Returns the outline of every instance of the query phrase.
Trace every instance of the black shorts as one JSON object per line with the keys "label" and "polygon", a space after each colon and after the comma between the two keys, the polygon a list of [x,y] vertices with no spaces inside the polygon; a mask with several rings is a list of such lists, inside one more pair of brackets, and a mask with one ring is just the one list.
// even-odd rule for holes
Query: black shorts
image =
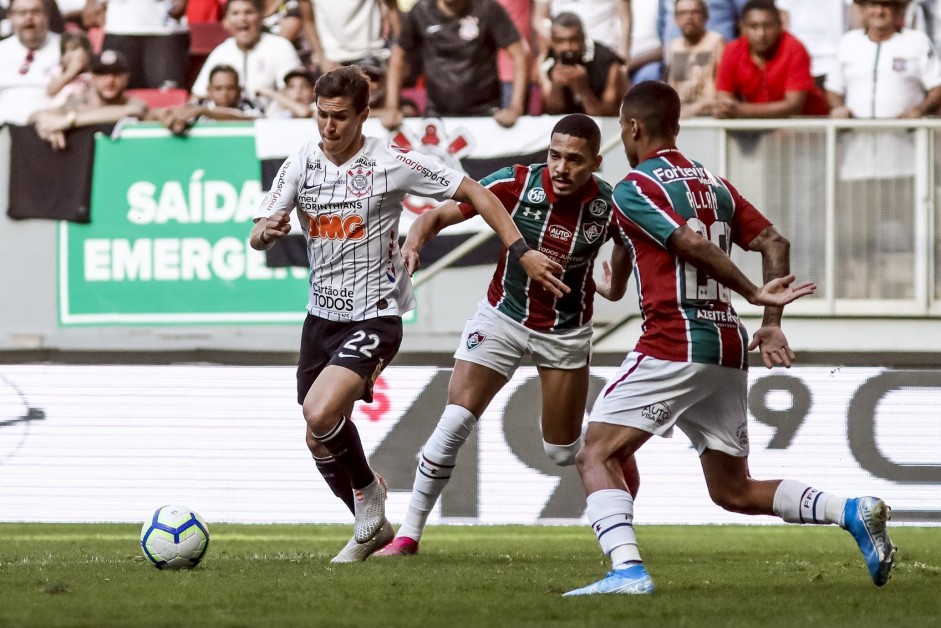
{"label": "black shorts", "polygon": [[362,399],[369,404],[372,400],[372,388],[381,371],[392,361],[400,346],[403,334],[401,317],[395,316],[378,317],[356,322],[335,322],[308,314],[303,327],[297,371],[297,387],[298,403],[302,405],[311,386],[327,365],[338,365],[353,371],[363,377],[366,387]]}

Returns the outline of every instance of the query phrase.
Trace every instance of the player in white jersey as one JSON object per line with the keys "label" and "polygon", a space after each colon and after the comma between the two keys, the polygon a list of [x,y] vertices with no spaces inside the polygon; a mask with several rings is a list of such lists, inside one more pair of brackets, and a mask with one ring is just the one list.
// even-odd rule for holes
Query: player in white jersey
{"label": "player in white jersey", "polygon": [[497,198],[478,183],[424,155],[401,149],[381,140],[362,136],[362,126],[368,115],[369,80],[358,67],[348,66],[324,74],[315,84],[319,140],[310,142],[285,160],[255,218],[249,244],[257,250],[266,250],[290,231],[289,214],[295,210],[307,233],[310,274],[310,299],[302,336],[297,373],[298,398],[307,425],[306,440],[320,471],[333,492],[346,503],[355,516],[354,537],[333,561],[359,562],[393,538],[393,531],[385,516],[386,486],[369,466],[359,435],[349,418],[356,400],[372,401],[372,383],[397,352],[402,336],[401,315],[415,307],[411,283],[398,246],[398,223],[405,193],[445,200],[450,198],[472,204],[516,255],[529,276],[559,297],[570,290],[560,281],[561,266],[529,247]]}

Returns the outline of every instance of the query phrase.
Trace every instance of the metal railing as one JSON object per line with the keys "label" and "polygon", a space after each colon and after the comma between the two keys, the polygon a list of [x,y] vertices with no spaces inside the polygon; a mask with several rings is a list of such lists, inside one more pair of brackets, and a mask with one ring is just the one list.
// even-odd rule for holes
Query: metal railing
{"label": "metal railing", "polygon": [[[857,317],[935,317],[941,315],[941,220],[938,216],[941,175],[938,156],[941,119],[895,120],[834,120],[823,118],[800,118],[781,120],[740,120],[684,119],[679,140],[680,149],[730,181],[791,240],[792,270],[801,278],[818,282],[818,294],[789,306],[789,315]],[[417,284],[425,283],[487,237],[473,238],[417,277]],[[622,153],[616,119],[603,119],[605,162]],[[761,277],[759,256],[734,253],[733,257],[756,282]],[[634,311],[598,330],[598,335],[607,333],[634,315]],[[759,310],[738,299],[735,306],[743,314],[758,314]]]}

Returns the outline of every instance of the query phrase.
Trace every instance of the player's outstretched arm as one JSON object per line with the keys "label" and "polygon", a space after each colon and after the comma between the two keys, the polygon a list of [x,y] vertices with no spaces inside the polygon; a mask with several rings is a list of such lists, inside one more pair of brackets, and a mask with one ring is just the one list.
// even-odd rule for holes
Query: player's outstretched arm
{"label": "player's outstretched arm", "polygon": [[267,218],[257,219],[252,229],[249,241],[251,247],[256,250],[263,251],[268,249],[278,240],[290,233],[291,229],[289,212],[285,210],[280,210],[275,212]]}
{"label": "player's outstretched arm", "polygon": [[437,207],[421,214],[411,226],[401,250],[407,271],[411,275],[420,268],[420,252],[425,245],[446,227],[463,222],[466,218],[456,203],[452,201],[447,201]]}
{"label": "player's outstretched arm", "polygon": [[612,252],[610,264],[607,260],[603,261],[603,276],[596,284],[596,293],[610,301],[620,300],[625,294],[628,280],[633,269],[633,259],[630,249],[620,244],[615,244]]}
{"label": "player's outstretched arm", "polygon": [[789,369],[796,357],[796,355],[789,346],[785,335],[779,325],[763,325],[754,334],[751,342],[748,347],[749,351],[759,348],[765,366],[770,369],[775,365],[783,365]]}
{"label": "player's outstretched arm", "polygon": [[516,225],[495,195],[474,180],[465,177],[453,197],[453,200],[470,203],[498,235],[510,252],[511,259],[517,261],[531,279],[537,282],[558,298],[571,291],[560,279],[563,269],[561,265],[551,260],[540,252],[529,248]]}
{"label": "player's outstretched arm", "polygon": [[778,307],[782,307],[799,298],[813,293],[816,287],[813,282],[805,282],[794,284],[795,277],[790,275],[773,279],[760,288],[751,282],[747,277],[732,261],[724,251],[684,224],[674,231],[668,239],[668,248],[685,262],[694,266],[742,296],[751,304]]}

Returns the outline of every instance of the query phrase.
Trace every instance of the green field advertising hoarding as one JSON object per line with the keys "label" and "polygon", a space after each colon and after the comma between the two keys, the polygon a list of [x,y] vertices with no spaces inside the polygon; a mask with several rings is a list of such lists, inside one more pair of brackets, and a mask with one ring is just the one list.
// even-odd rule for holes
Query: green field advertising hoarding
{"label": "green field advertising hoarding", "polygon": [[307,296],[307,274],[304,268],[267,268],[264,254],[247,246],[253,215],[263,198],[252,125],[197,126],[186,138],[172,137],[159,127],[141,125],[126,129],[119,141],[102,136],[97,139],[89,225],[61,223],[59,231],[59,308],[61,325],[284,323],[303,320]]}

